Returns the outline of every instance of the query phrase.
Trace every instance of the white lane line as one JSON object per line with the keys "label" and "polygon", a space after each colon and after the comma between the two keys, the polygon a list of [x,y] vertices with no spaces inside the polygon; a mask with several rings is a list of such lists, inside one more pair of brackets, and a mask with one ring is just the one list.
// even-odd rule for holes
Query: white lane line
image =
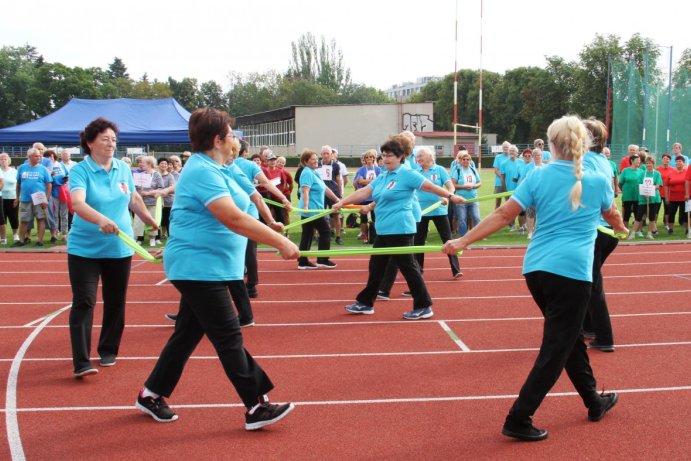
{"label": "white lane line", "polygon": [[[516,399],[518,394],[490,394],[488,395],[450,396],[442,397],[423,397],[339,400],[305,401],[292,402],[297,406],[314,406],[386,404],[451,402],[466,401]],[[134,405],[118,405],[116,406],[105,406],[55,407],[39,407],[18,409],[17,412],[57,412],[80,411],[113,411],[134,410]],[[634,394],[668,392],[682,392],[691,391],[691,385],[676,386],[649,388],[635,388],[613,389],[607,391],[625,394]],[[170,406],[177,409],[206,409],[229,408],[241,408],[245,406],[241,403],[219,403],[217,404],[176,404]],[[562,397],[573,397],[578,396],[577,392],[553,392],[546,395],[551,398]]]}
{"label": "white lane line", "polygon": [[[167,282],[168,280],[169,279],[165,278],[164,279],[156,283],[155,286],[161,286]],[[130,286],[132,286],[131,284]]]}
{"label": "white lane line", "polygon": [[17,396],[16,394],[19,370],[23,359],[28,349],[34,340],[43,329],[51,320],[69,307],[67,306],[46,317],[40,325],[38,325],[26,339],[17,352],[12,362],[9,372],[6,391],[6,401],[5,405],[7,438],[11,454],[12,461],[25,461],[25,454],[23,448],[19,431],[17,413]]}
{"label": "white lane line", "polygon": [[441,327],[451,338],[458,347],[464,352],[469,352],[470,350],[468,347],[455,333],[447,324],[445,321],[438,321],[438,323]]}
{"label": "white lane line", "polygon": [[[256,355],[255,358],[265,360],[308,359],[339,358],[378,357],[401,357],[447,355],[464,354],[481,354],[512,353],[533,352],[538,351],[540,347],[526,347],[522,348],[478,349],[458,350],[460,349],[431,351],[373,352],[345,353],[299,354],[265,355]],[[645,348],[660,347],[691,346],[691,341],[677,341],[671,342],[628,344],[617,344],[615,348]],[[56,362],[71,361],[72,357],[56,357],[52,358],[25,358],[22,362]],[[118,356],[119,361],[157,361],[159,356]],[[215,356],[191,356],[190,360],[216,361],[219,357]],[[13,359],[0,359],[0,363],[9,362]],[[91,359],[97,360],[98,356]]]}
{"label": "white lane line", "polygon": [[24,325],[24,327],[32,327],[46,319],[50,317],[51,318],[68,309],[71,308],[71,304],[69,304],[57,310]]}

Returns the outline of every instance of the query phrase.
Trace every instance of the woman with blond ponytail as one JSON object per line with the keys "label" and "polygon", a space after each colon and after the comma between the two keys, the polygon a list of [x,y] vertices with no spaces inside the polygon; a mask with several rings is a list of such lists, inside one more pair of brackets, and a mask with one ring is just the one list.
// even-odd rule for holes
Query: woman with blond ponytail
{"label": "woman with blond ponytail", "polygon": [[528,441],[538,441],[547,438],[547,431],[535,428],[532,423],[532,417],[565,368],[588,411],[589,421],[600,421],[617,402],[616,393],[598,395],[595,381],[581,330],[591,294],[593,259],[596,231],[601,215],[618,233],[627,231],[616,209],[612,207],[614,197],[610,180],[603,175],[594,174],[583,167],[584,154],[590,143],[588,133],[582,121],[577,116],[565,116],[551,123],[547,133],[551,150],[556,159],[551,163],[534,171],[521,183],[507,202],[460,239],[449,241],[443,247],[444,253],[453,254],[501,229],[514,220],[521,211],[534,206],[539,224],[529,245],[524,259],[523,274],[535,302],[544,316],[543,338],[538,356],[524,384],[505,421],[502,431],[505,436]]}

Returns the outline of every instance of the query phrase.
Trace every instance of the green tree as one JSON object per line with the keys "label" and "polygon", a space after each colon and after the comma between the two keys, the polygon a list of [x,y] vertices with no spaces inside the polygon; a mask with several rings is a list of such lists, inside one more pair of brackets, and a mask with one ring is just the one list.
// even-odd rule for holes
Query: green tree
{"label": "green tree", "polygon": [[227,110],[227,99],[221,86],[214,81],[208,81],[201,84],[199,91],[204,107],[213,107],[224,110]]}
{"label": "green tree", "polygon": [[274,72],[268,72],[266,73],[251,73],[247,75],[236,73],[230,73],[230,89],[227,94],[228,106],[232,115],[237,116],[247,115],[270,110],[281,107],[277,100],[278,85],[281,78]]}
{"label": "green tree", "polygon": [[291,42],[292,59],[285,77],[296,80],[304,80],[315,83],[340,93],[351,84],[351,71],[344,64],[342,51],[338,49],[335,40],[328,41],[322,36],[319,43],[311,33],[302,35],[296,42]]}
{"label": "green tree", "polygon": [[345,87],[339,98],[339,103],[346,104],[382,103],[393,102],[395,101],[390,98],[381,90],[361,84],[352,84]]}
{"label": "green tree", "polygon": [[204,102],[199,91],[197,79],[185,77],[181,81],[177,81],[171,77],[168,77],[168,83],[173,97],[184,107],[191,112],[198,108],[203,107]]}
{"label": "green tree", "polygon": [[109,66],[107,72],[108,76],[112,79],[121,79],[119,78],[129,79],[129,75],[127,72],[127,68],[124,63],[119,57],[115,57],[113,61]]}
{"label": "green tree", "polygon": [[28,94],[34,83],[36,63],[42,60],[34,47],[27,45],[20,47],[1,47],[0,52],[0,127],[13,126],[32,119],[34,115],[28,100]]}

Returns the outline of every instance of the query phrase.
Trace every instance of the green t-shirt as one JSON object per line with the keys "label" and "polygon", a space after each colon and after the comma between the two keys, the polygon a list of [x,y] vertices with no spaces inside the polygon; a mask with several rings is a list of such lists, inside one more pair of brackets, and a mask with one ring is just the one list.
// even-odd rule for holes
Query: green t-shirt
{"label": "green t-shirt", "polygon": [[[645,170],[643,175],[641,176],[641,180],[640,184],[644,184],[644,178],[652,178],[655,186],[662,186],[663,184],[662,178],[660,172],[655,170],[651,172]],[[646,202],[646,196],[640,195],[639,193],[638,204],[644,205],[647,203],[660,203],[661,201],[660,192],[658,187],[656,187],[655,195],[649,197],[649,202]]]}
{"label": "green t-shirt", "polygon": [[622,191],[622,201],[638,201],[639,197],[638,190],[638,185],[642,183],[642,177],[645,170],[639,169],[634,169],[627,167],[620,173],[619,180],[619,185]]}

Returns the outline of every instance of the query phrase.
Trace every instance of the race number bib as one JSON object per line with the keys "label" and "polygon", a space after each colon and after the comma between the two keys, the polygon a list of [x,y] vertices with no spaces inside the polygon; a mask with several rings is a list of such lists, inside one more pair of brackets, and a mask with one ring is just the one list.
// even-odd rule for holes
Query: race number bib
{"label": "race number bib", "polygon": [[474,186],[475,184],[476,183],[474,173],[473,175],[472,172],[468,174],[464,174],[464,183],[465,185]]}
{"label": "race number bib", "polygon": [[323,165],[318,169],[321,179],[325,181],[329,181],[332,180],[332,167],[329,165]]}

